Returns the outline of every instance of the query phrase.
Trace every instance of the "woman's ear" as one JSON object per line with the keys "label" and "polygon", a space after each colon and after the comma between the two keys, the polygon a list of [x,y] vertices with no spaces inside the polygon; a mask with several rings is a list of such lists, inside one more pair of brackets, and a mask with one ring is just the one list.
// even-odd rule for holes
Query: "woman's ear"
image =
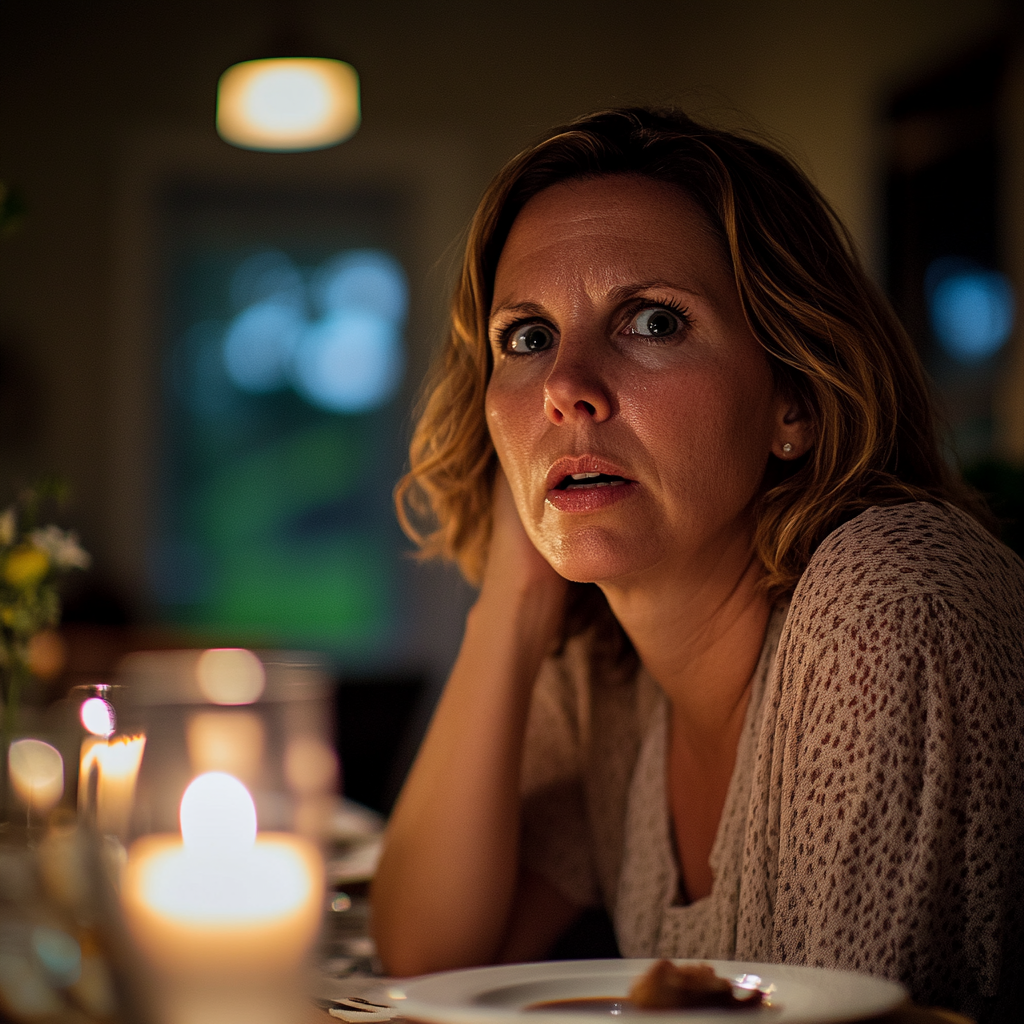
{"label": "woman's ear", "polygon": [[771,450],[773,455],[785,461],[791,461],[804,455],[810,450],[816,440],[814,424],[807,410],[806,404],[798,397],[786,397],[780,401],[775,434]]}

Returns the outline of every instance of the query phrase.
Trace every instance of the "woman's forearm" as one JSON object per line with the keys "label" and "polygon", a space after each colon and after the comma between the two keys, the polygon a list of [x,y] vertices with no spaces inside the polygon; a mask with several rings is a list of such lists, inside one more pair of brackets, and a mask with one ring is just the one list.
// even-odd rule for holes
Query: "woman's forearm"
{"label": "woman's forearm", "polygon": [[461,650],[424,742],[389,823],[385,849],[373,886],[374,932],[386,971],[399,975],[491,962],[499,955],[507,930],[518,877],[519,785],[522,745],[532,685],[550,644],[551,623],[561,621],[561,590],[549,587],[524,588],[518,593],[486,584],[469,616]]}

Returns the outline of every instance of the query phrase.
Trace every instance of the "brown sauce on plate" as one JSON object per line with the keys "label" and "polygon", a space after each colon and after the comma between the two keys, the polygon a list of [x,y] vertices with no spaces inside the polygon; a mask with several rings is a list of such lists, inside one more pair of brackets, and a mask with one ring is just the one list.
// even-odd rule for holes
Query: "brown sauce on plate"
{"label": "brown sauce on plate", "polygon": [[640,1008],[625,997],[583,997],[543,1001],[531,1004],[525,1007],[526,1012],[550,1012],[583,1013],[618,1016],[678,1014],[687,1010],[702,1009],[747,1010],[758,1008],[768,1008],[760,992],[748,998],[737,998],[730,993],[728,997],[712,994],[702,1002],[694,1002],[684,1007],[649,1009]]}
{"label": "brown sauce on plate", "polygon": [[534,1011],[551,1011],[573,1013],[578,1012],[605,1014],[618,1016],[627,1013],[639,1012],[637,1008],[627,999],[623,997],[584,997],[543,1001],[531,1004],[525,1008],[527,1012]]}

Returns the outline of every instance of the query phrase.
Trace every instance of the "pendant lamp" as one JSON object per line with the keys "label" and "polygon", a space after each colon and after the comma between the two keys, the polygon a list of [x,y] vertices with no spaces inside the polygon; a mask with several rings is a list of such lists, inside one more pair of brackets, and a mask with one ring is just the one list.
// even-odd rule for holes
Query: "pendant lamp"
{"label": "pendant lamp", "polygon": [[[229,144],[252,150],[292,152],[325,148],[344,141],[353,135],[360,123],[359,77],[354,68],[344,61],[322,57],[283,55],[239,62],[231,66],[222,74],[218,85],[216,123],[218,133]],[[283,53],[310,52],[311,48],[299,49],[292,45],[276,50]]]}

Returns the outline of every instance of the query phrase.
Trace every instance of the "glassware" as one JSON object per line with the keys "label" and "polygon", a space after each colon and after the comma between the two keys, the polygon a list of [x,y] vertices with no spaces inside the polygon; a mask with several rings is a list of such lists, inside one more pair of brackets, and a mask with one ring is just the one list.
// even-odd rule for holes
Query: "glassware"
{"label": "glassware", "polygon": [[[144,737],[144,748],[127,811],[118,817],[114,835],[128,845],[120,878],[120,901],[129,934],[150,970],[150,1002],[161,1024],[200,1024],[204,1021],[287,1024],[309,1016],[301,991],[302,969],[319,931],[324,905],[323,861],[317,838],[334,802],[339,770],[330,734],[329,682],[317,660],[299,655],[263,654],[235,648],[141,653],[128,656],[118,669],[117,725],[122,736]],[[109,805],[107,761],[100,761],[94,804],[97,828],[116,819],[103,813],[105,793]]]}

